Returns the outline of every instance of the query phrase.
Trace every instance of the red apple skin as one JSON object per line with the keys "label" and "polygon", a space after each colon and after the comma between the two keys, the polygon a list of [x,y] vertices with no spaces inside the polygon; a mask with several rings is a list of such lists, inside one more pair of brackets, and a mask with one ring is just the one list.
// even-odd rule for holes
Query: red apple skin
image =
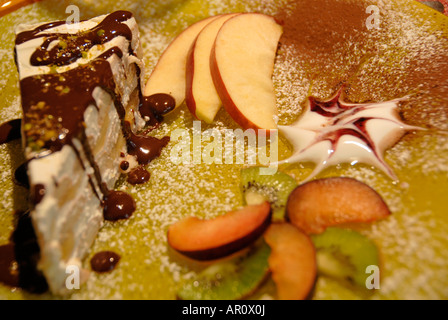
{"label": "red apple skin", "polygon": [[[201,38],[201,37],[208,26],[212,26],[216,22],[222,21],[223,23],[232,17],[242,13],[229,13],[218,15],[216,20],[211,21],[208,25],[203,28],[194,41],[189,49],[186,61],[186,91],[185,98],[187,107],[196,119],[201,120],[208,122],[206,119],[200,119],[197,113],[197,106],[196,99],[194,93],[194,84],[196,75],[195,70],[195,60],[199,59],[196,53],[196,48],[198,45],[198,41],[202,41],[203,46],[205,40]],[[211,47],[209,53],[211,55]],[[216,39],[212,38],[213,42]],[[207,62],[209,63],[209,58]],[[219,28],[216,30],[219,31]],[[209,80],[212,81],[212,79]]]}
{"label": "red apple skin", "polygon": [[245,117],[238,109],[229,94],[222,78],[219,70],[215,52],[215,46],[213,46],[210,58],[210,66],[213,77],[214,84],[217,91],[220,97],[224,107],[229,115],[244,129],[252,129],[256,130],[261,129]]}
{"label": "red apple skin", "polygon": [[[193,24],[184,30],[174,38],[162,54],[158,62],[150,74],[144,89],[144,95],[147,96],[157,93],[164,93],[172,95],[175,100],[176,104],[175,108],[177,108],[185,101],[185,75],[182,70],[185,72],[183,65],[179,72],[170,72],[166,71],[166,59],[174,52],[178,52],[173,50],[178,49],[179,43],[185,40],[185,50],[178,51],[186,54],[189,48],[199,32],[210,22],[219,17],[219,15],[215,16],[212,16],[199,21]],[[162,79],[166,84],[163,89],[155,90],[154,88],[154,77],[157,84]],[[182,59],[185,64],[186,56],[180,53],[179,62],[182,66]],[[178,88],[174,90],[173,85]],[[187,39],[185,37],[187,33]],[[156,85],[158,88],[160,85]]]}
{"label": "red apple skin", "polygon": [[269,227],[264,236],[265,241],[271,248],[271,252],[268,261],[272,276],[277,288],[277,295],[279,300],[303,300],[310,297],[314,288],[317,276],[317,270],[316,253],[315,248],[309,236],[291,224],[287,223],[274,223]]}
{"label": "red apple skin", "polygon": [[[236,123],[240,126],[245,130],[252,129],[259,135],[263,135],[269,138],[272,135],[270,134],[278,132],[276,128],[266,129],[267,128],[262,128],[254,123],[245,116],[239,109],[236,105],[229,93],[224,82],[221,74],[219,69],[216,54],[216,44],[212,48],[210,58],[210,68],[215,88],[221,100],[222,104],[226,111]],[[255,13],[242,13],[240,16],[248,14],[249,15]],[[274,21],[278,22],[277,20]]]}
{"label": "red apple skin", "polygon": [[317,234],[321,233],[328,227],[342,224],[359,223],[369,223],[377,220],[386,218],[391,214],[387,205],[378,193],[369,186],[353,178],[338,177],[314,180],[301,185],[292,191],[288,199],[286,210],[287,220],[308,234]]}
{"label": "red apple skin", "polygon": [[257,205],[247,206],[239,210],[229,212],[226,214],[210,220],[202,220],[195,217],[188,217],[170,226],[167,236],[170,247],[182,254],[190,258],[197,260],[215,260],[232,254],[248,246],[261,236],[271,223],[271,205],[267,202]]}
{"label": "red apple skin", "polygon": [[226,111],[230,115],[233,120],[245,130],[249,129],[253,129],[258,134],[265,134],[268,138],[272,132],[277,132],[277,129],[265,129],[258,126],[245,117],[239,110],[230,96],[222,79],[218,66],[215,53],[215,46],[213,46],[210,58],[210,64],[211,72],[214,84],[219,96]]}

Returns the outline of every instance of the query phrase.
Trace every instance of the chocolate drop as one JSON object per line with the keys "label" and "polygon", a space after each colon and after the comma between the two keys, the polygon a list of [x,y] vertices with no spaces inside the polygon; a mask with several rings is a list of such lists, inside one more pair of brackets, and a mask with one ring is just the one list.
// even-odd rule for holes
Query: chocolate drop
{"label": "chocolate drop", "polygon": [[90,261],[91,267],[93,271],[102,273],[112,271],[120,260],[120,256],[117,254],[111,251],[103,251],[95,254]]}
{"label": "chocolate drop", "polygon": [[150,174],[145,168],[141,167],[137,167],[129,172],[127,180],[129,183],[133,185],[142,184],[146,182],[150,179]]}
{"label": "chocolate drop", "polygon": [[127,161],[122,161],[120,164],[120,169],[124,171],[128,170],[130,165],[129,166],[129,162]]}
{"label": "chocolate drop", "polygon": [[125,192],[121,191],[110,191],[108,195],[104,198],[104,207],[103,209],[104,219],[110,221],[116,221],[122,219],[127,219],[132,215],[136,208],[136,204],[134,200],[130,195]]}

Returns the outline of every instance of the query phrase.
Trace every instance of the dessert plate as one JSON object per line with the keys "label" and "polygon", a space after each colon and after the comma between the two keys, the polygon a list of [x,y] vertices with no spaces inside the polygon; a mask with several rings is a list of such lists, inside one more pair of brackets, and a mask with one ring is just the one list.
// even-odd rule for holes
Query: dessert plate
{"label": "dessert plate", "polygon": [[[384,152],[384,161],[393,172],[393,176],[372,165],[354,161],[330,165],[312,178],[349,177],[364,182],[379,193],[389,208],[391,215],[381,221],[349,226],[374,241],[380,253],[379,286],[369,290],[322,275],[318,276],[312,299],[448,299],[448,241],[446,234],[448,223],[446,194],[448,187],[448,17],[415,1],[395,0],[362,1],[340,0],[312,0],[290,1],[256,0],[249,3],[234,0],[106,1],[65,1],[47,0],[24,7],[1,18],[0,66],[2,75],[0,97],[0,123],[21,117],[20,98],[17,70],[14,61],[14,27],[21,23],[33,24],[47,21],[72,19],[79,13],[81,21],[117,10],[132,11],[139,25],[147,79],[164,50],[177,35],[193,23],[218,14],[236,12],[261,12],[276,17],[283,25],[283,33],[274,66],[273,80],[278,108],[279,126],[290,126],[303,114],[310,96],[319,101],[326,101],[342,91],[345,103],[370,104],[387,101],[397,101],[399,117],[410,129]],[[151,175],[149,182],[134,186],[122,178],[115,188],[131,193],[137,204],[137,209],[130,219],[104,223],[84,263],[86,269],[90,269],[89,260],[98,252],[109,250],[120,254],[120,260],[113,271],[104,273],[91,272],[88,281],[70,294],[69,299],[175,299],[185,284],[210,264],[187,259],[170,248],[167,242],[167,229],[177,221],[190,215],[210,219],[236,209],[245,203],[240,184],[240,172],[248,163],[209,163],[193,160],[182,164],[172,160],[177,141],[171,141],[158,158],[150,163],[147,168]],[[3,193],[0,203],[0,246],[8,243],[16,218],[14,212],[27,210],[27,189],[14,182],[16,169],[25,161],[19,139],[0,145],[0,189]],[[212,124],[196,122],[186,105],[182,104],[166,116],[163,123],[149,134],[159,138],[169,136],[179,128],[192,135],[194,130],[217,129],[221,131],[240,128],[221,107]],[[292,176],[299,185],[316,169],[312,162],[301,161],[294,163],[280,163],[279,170]],[[35,294],[0,284],[0,299],[55,299],[51,293]],[[276,298],[275,283],[269,278],[250,298]],[[278,160],[288,159],[295,151],[291,141],[280,134]],[[203,137],[202,146],[208,145]]]}

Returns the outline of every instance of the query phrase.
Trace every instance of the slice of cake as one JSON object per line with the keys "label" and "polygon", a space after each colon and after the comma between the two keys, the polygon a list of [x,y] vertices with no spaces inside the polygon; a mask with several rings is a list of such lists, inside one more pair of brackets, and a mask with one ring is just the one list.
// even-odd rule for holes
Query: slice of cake
{"label": "slice of cake", "polygon": [[41,255],[38,267],[46,277],[50,290],[58,295],[68,293],[66,286],[67,272],[75,266],[81,270],[81,282],[87,277],[86,271],[81,268],[82,260],[86,255],[103,221],[103,201],[113,187],[120,174],[119,165],[126,155],[126,136],[130,134],[129,129],[136,130],[143,126],[144,122],[138,112],[143,65],[140,55],[138,26],[132,14],[126,11],[119,11],[102,16],[75,24],[68,25],[63,21],[30,26],[22,25],[17,28],[15,53],[19,74],[23,113],[22,134],[26,157],[28,161],[28,172],[32,205],[31,216],[38,241]]}

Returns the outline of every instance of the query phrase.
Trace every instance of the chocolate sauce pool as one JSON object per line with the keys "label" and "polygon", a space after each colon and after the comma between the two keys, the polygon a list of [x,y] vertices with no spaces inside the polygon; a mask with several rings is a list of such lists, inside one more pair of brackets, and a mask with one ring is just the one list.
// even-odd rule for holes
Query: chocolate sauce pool
{"label": "chocolate sauce pool", "polygon": [[30,187],[29,182],[27,171],[28,161],[27,161],[15,169],[14,174],[14,182],[18,185],[28,188]]}
{"label": "chocolate sauce pool", "polygon": [[142,116],[150,118],[155,117],[160,122],[163,118],[162,116],[171,111],[175,108],[176,103],[174,98],[167,94],[161,93],[157,93],[159,94],[154,94],[150,96],[143,96],[141,100],[141,104],[140,105],[139,110]]}
{"label": "chocolate sauce pool", "polygon": [[6,122],[0,125],[0,145],[20,138],[21,136],[21,119],[15,119]]}
{"label": "chocolate sauce pool", "polygon": [[162,149],[167,145],[170,140],[170,137],[164,137],[161,139],[149,136],[137,135],[130,133],[130,137],[128,140],[128,150],[129,154],[136,156],[137,160],[139,164],[147,164],[156,158],[160,156]]}
{"label": "chocolate sauce pool", "polygon": [[17,262],[15,258],[15,247],[13,243],[8,243],[8,244],[0,246],[0,283],[13,287],[19,287],[19,273],[18,266]]}
{"label": "chocolate sauce pool", "polygon": [[16,223],[15,229],[12,234],[10,239],[10,243],[0,246],[0,282],[11,287],[18,287],[33,293],[42,293],[48,290],[48,286],[44,277],[41,272],[37,270],[37,265],[40,258],[40,251],[30,217],[29,212],[23,212],[19,211],[15,213]]}

